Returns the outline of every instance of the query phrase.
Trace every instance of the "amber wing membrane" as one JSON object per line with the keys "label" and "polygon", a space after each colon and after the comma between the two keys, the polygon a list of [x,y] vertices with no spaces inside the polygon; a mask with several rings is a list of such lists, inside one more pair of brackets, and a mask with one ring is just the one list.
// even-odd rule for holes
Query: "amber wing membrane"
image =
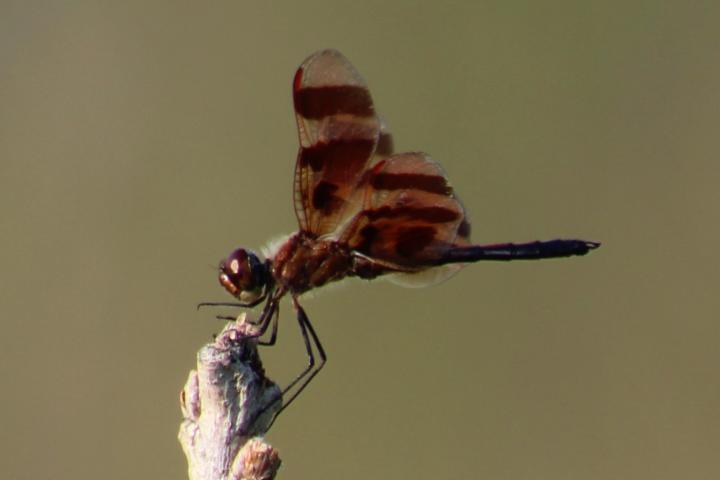
{"label": "amber wing membrane", "polygon": [[381,123],[376,113],[366,83],[357,71],[343,55],[334,50],[324,50],[311,55],[297,70],[293,85],[293,94],[300,144],[295,173],[295,208],[301,230],[309,231],[319,236],[333,233],[342,222],[360,209],[359,197],[354,193],[379,143],[381,128]]}
{"label": "amber wing membrane", "polygon": [[470,226],[461,203],[454,193],[440,165],[423,153],[404,153],[391,156],[379,162],[367,173],[362,186],[364,191],[363,210],[359,212],[341,235],[340,240],[356,252],[389,265],[397,265],[401,271],[420,271],[436,263],[450,247],[469,243]]}

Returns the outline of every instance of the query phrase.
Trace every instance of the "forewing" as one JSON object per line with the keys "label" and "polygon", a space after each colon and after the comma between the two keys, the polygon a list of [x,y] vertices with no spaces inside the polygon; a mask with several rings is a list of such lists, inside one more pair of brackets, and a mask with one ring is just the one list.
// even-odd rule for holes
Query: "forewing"
{"label": "forewing", "polygon": [[301,229],[320,235],[332,233],[345,218],[352,214],[353,194],[377,146],[380,135],[381,123],[375,112],[371,97],[365,81],[345,57],[335,50],[325,50],[316,53],[307,59],[296,72],[293,85],[293,94],[300,144],[295,173],[295,209]]}
{"label": "forewing", "polygon": [[365,194],[363,210],[353,219],[339,239],[358,253],[387,265],[396,265],[401,270],[419,272],[437,264],[448,249],[469,242],[470,227],[463,206],[454,193],[441,167],[428,156],[422,153],[404,153],[390,156],[376,164],[367,174],[363,184]]}

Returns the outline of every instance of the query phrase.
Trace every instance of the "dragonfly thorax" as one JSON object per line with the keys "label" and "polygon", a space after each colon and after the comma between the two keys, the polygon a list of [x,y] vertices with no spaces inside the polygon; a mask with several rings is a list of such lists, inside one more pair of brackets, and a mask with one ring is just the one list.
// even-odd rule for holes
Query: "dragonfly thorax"
{"label": "dragonfly thorax", "polygon": [[351,274],[353,263],[353,258],[349,249],[332,240],[320,240],[305,232],[298,232],[290,237],[278,250],[272,259],[270,269],[275,281],[282,288],[295,294],[300,294],[310,290],[341,279]]}

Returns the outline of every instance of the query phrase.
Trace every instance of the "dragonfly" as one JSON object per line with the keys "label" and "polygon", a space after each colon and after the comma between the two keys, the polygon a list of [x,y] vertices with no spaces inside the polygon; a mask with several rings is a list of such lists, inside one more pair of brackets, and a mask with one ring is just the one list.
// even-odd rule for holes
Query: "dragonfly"
{"label": "dragonfly", "polygon": [[339,51],[328,49],[314,53],[301,64],[294,76],[292,90],[299,143],[294,175],[294,204],[299,230],[267,250],[265,258],[246,248],[237,248],[219,263],[219,282],[237,302],[203,302],[199,306],[226,306],[252,308],[265,302],[256,321],[258,338],[264,335],[272,323],[270,339],[259,343],[273,346],[277,337],[280,300],[287,295],[292,302],[308,356],[308,362],[304,369],[282,392],[283,404],[276,416],[299,395],[326,363],[327,355],[300,301],[300,296],[309,291],[349,277],[371,280],[386,275],[399,284],[413,286],[430,285],[446,279],[467,264],[480,261],[533,260],[584,255],[600,246],[598,242],[573,239],[477,245],[470,242],[470,222],[463,206],[440,165],[427,154],[420,152],[394,153],[392,135],[376,111],[366,81]]}

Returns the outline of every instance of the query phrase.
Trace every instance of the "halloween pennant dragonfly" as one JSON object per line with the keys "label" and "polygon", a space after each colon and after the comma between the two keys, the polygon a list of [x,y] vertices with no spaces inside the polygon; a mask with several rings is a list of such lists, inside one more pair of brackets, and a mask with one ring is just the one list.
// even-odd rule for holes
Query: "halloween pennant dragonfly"
{"label": "halloween pennant dragonfly", "polygon": [[[426,154],[418,152],[393,153],[392,136],[376,112],[366,83],[349,61],[336,50],[323,50],[312,55],[301,64],[293,79],[293,97],[300,144],[294,175],[294,200],[299,229],[262,259],[249,249],[238,248],[219,264],[219,282],[239,303],[212,302],[199,305],[253,307],[266,302],[257,321],[259,338],[273,325],[270,339],[262,344],[275,344],[280,300],[286,295],[290,296],[305,343],[309,360],[307,367],[283,392],[284,398],[296,384],[296,389],[283,404],[283,409],[290,404],[326,363],[326,354],[308,317],[299,302],[300,294],[347,277],[370,279],[391,273],[402,284],[434,283],[450,276],[467,263],[486,260],[526,260],[584,255],[599,246],[597,242],[563,239],[516,244],[473,245],[470,241],[470,225],[463,207],[440,166]],[[313,345],[321,358],[316,363]]]}

